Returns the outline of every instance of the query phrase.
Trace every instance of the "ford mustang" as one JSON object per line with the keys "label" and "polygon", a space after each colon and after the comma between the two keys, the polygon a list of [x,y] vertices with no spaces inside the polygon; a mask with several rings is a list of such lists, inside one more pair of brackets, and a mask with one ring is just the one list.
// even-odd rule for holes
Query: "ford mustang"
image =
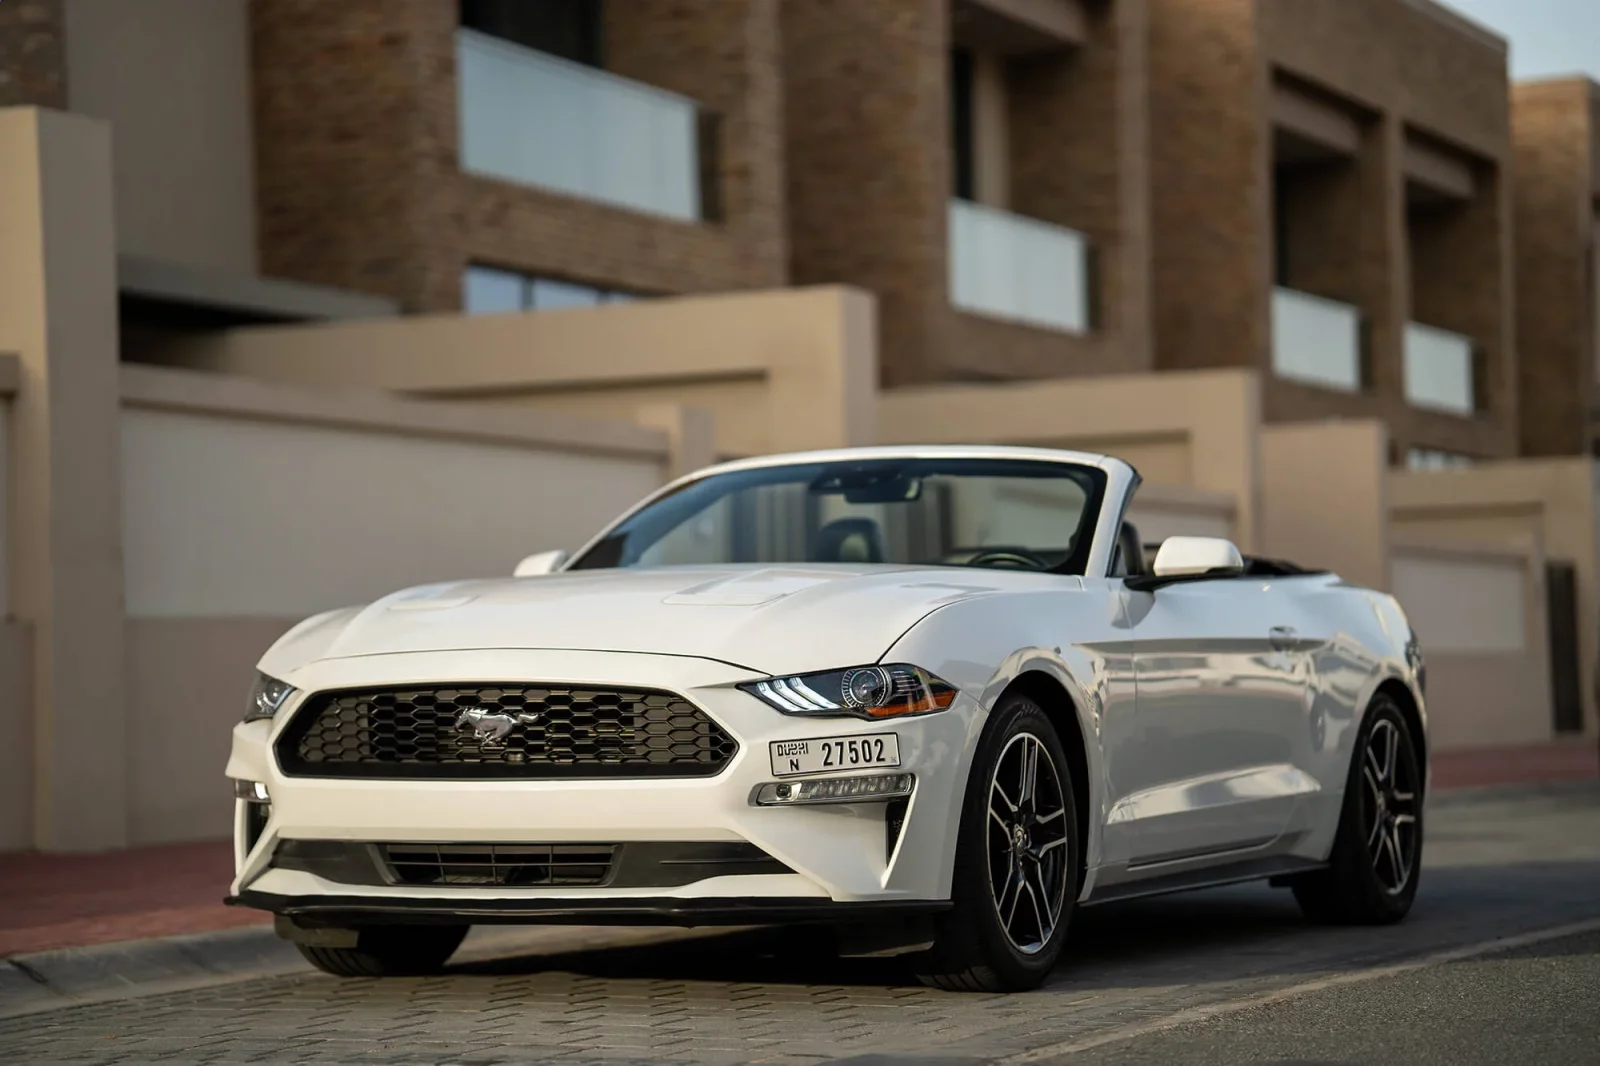
{"label": "ford mustang", "polygon": [[274,912],[278,929],[318,967],[341,976],[422,973],[442,967],[472,924],[518,922],[815,925],[847,956],[902,955],[925,982],[953,990],[1020,990],[1039,985],[1059,960],[1074,909],[1142,895],[1261,879],[1289,888],[1312,921],[1385,924],[1404,917],[1418,888],[1427,768],[1423,659],[1404,612],[1391,596],[1283,562],[1244,557],[1228,539],[1174,536],[1147,546],[1126,517],[1140,477],[1118,458],[1038,448],[917,447],[857,449],[738,460],[686,476],[647,498],[575,552],[530,555],[511,577],[423,586],[305,620],[268,649],[225,771],[236,787],[236,876],[229,902]]}

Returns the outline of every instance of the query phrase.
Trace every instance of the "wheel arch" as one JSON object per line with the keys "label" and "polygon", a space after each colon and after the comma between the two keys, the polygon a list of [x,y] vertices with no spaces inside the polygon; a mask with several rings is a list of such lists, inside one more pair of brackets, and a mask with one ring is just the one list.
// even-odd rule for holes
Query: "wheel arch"
{"label": "wheel arch", "polygon": [[1416,746],[1425,790],[1431,777],[1427,736],[1421,710],[1410,688],[1400,678],[1392,677],[1381,682],[1374,691],[1373,698],[1381,695],[1391,698],[1398,707]]}
{"label": "wheel arch", "polygon": [[[1013,693],[1025,696],[1041,707],[1060,735],[1068,761],[1071,777],[1079,846],[1086,856],[1090,838],[1090,813],[1092,798],[1088,744],[1077,704],[1068,690],[1055,676],[1041,669],[1028,669],[1011,680],[1001,694],[1000,700]],[[1077,891],[1081,893],[1088,866],[1087,860],[1079,862]]]}

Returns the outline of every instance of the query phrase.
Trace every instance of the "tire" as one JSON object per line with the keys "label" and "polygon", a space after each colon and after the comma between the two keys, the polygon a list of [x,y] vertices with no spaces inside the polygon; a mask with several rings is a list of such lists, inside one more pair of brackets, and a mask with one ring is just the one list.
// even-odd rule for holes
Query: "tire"
{"label": "tire", "polygon": [[336,976],[351,977],[421,976],[440,972],[445,963],[460,945],[468,930],[468,926],[444,925],[404,925],[400,926],[370,926],[359,929],[357,946],[353,948],[321,947],[297,943],[300,953],[319,970]]}
{"label": "tire", "polygon": [[[1080,883],[1081,851],[1069,764],[1059,735],[1042,709],[1029,698],[1015,693],[1002,698],[977,749],[967,785],[957,837],[952,886],[953,909],[940,917],[932,949],[913,960],[920,981],[947,991],[1004,992],[1038,988],[1059,960]],[[1026,758],[1038,759],[1031,793],[1022,780]],[[1034,910],[1032,902],[1043,897],[1048,906]]]}
{"label": "tire", "polygon": [[1355,745],[1329,866],[1291,881],[1296,899],[1307,918],[1318,923],[1376,925],[1395,923],[1405,917],[1412,906],[1419,882],[1423,841],[1423,778],[1416,743],[1395,700],[1381,694],[1372,701]]}

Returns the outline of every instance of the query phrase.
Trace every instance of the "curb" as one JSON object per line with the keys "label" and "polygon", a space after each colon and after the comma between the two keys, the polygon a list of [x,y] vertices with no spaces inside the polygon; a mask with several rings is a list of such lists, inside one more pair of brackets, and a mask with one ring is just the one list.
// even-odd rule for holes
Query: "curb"
{"label": "curb", "polygon": [[286,974],[309,969],[292,944],[279,939],[269,926],[217,931],[22,954],[0,961],[0,1019],[136,994],[176,991],[229,981]]}
{"label": "curb", "polygon": [[[323,980],[290,942],[278,938],[271,926],[256,926],[16,955],[0,961],[0,1020],[102,1002],[198,989],[251,980],[296,975]],[[452,960],[452,968],[508,957],[565,954],[597,949],[635,946],[733,933],[749,927],[716,928],[553,926],[476,926]]]}

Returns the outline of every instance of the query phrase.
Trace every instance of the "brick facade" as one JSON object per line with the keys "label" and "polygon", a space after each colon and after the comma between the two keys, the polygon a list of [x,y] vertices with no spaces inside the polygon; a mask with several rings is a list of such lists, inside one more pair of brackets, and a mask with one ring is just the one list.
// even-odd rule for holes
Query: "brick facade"
{"label": "brick facade", "polygon": [[1149,370],[1149,259],[1144,107],[1145,0],[1087,3],[1088,39],[1080,46],[1010,57],[1006,63],[1012,211],[1082,231],[1093,245],[1097,278],[1095,329],[1084,337],[956,311],[950,306],[947,213],[952,192],[949,87],[951,16],[949,0],[809,0],[782,6],[792,278],[798,283],[844,282],[870,288],[880,296],[882,379],[890,386],[954,379],[1044,377]]}
{"label": "brick facade", "polygon": [[0,3],[0,107],[29,105],[62,109],[66,107],[66,85],[63,0],[13,0],[9,3]]}
{"label": "brick facade", "polygon": [[[1154,193],[1157,363],[1162,367],[1254,365],[1266,372],[1265,409],[1271,421],[1376,416],[1387,420],[1399,455],[1416,446],[1487,458],[1516,454],[1517,379],[1511,321],[1509,106],[1504,49],[1498,42],[1425,3],[1368,0],[1152,0],[1151,134]],[[1360,307],[1365,321],[1365,385],[1353,394],[1271,377],[1272,283],[1277,271],[1273,210],[1274,156],[1273,93],[1278,85],[1333,102],[1360,126],[1354,155],[1338,166],[1308,171],[1284,189],[1285,209],[1295,220],[1288,267],[1294,288]],[[1411,320],[1469,335],[1478,349],[1478,414],[1463,418],[1416,409],[1404,397],[1404,331]],[[1434,211],[1408,207],[1404,163],[1408,140],[1434,145],[1470,166],[1475,186],[1469,202]]]}
{"label": "brick facade", "polygon": [[1583,78],[1517,85],[1512,99],[1517,184],[1516,217],[1517,332],[1520,361],[1520,435],[1522,452],[1529,455],[1579,454],[1591,449],[1591,413],[1597,400],[1596,299],[1594,268],[1597,195],[1600,191],[1600,171],[1595,164],[1600,151],[1600,87]]}
{"label": "brick facade", "polygon": [[[1571,453],[1588,447],[1596,361],[1590,264],[1599,142],[1594,86],[1573,81],[1518,88],[1514,134],[1503,44],[1426,0],[1059,0],[1082,14],[1082,41],[1010,53],[1003,62],[1005,209],[1085,233],[1093,250],[1093,329],[1081,336],[958,311],[951,306],[948,213],[952,189],[950,54],[976,12],[1004,19],[992,0],[604,0],[604,61],[611,72],[698,100],[713,130],[714,213],[690,224],[462,172],[458,155],[456,0],[255,0],[250,4],[261,273],[396,298],[410,312],[457,311],[465,266],[480,263],[611,288],[664,295],[845,282],[878,295],[883,384],[1045,377],[1217,366],[1259,367],[1270,420],[1378,416],[1387,420],[1399,454],[1414,446],[1480,456]],[[1364,315],[1364,387],[1354,394],[1298,384],[1272,376],[1272,293],[1280,264],[1294,288],[1359,307]],[[0,104],[66,105],[64,0],[0,1]],[[1340,166],[1301,170],[1277,186],[1295,233],[1281,242],[1274,224],[1275,94],[1285,85],[1356,117],[1360,140]],[[1464,418],[1416,409],[1404,399],[1404,329],[1413,320],[1468,335],[1477,347],[1479,413]],[[1409,202],[1405,160],[1418,143],[1465,163],[1473,176],[1471,198],[1441,210]]]}
{"label": "brick facade", "polygon": [[782,286],[786,277],[775,0],[612,0],[607,5],[607,60],[617,73],[692,96],[719,116],[718,184],[724,213],[715,221],[687,224],[461,172],[459,165],[455,59],[455,0],[258,0],[252,5],[263,273],[394,297],[412,312],[458,310],[462,271],[472,262],[648,293],[668,294]]}

